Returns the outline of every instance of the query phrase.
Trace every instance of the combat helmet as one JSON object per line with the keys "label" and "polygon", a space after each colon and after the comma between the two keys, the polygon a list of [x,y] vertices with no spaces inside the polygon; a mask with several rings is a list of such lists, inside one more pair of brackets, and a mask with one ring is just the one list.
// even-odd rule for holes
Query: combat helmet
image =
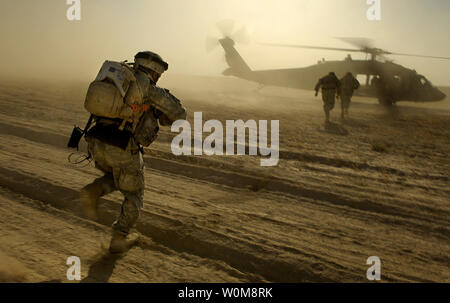
{"label": "combat helmet", "polygon": [[168,69],[168,63],[163,60],[161,56],[153,52],[149,51],[143,51],[136,54],[134,62],[135,62],[135,68],[141,70],[146,73],[152,78],[154,82],[157,82],[162,73]]}

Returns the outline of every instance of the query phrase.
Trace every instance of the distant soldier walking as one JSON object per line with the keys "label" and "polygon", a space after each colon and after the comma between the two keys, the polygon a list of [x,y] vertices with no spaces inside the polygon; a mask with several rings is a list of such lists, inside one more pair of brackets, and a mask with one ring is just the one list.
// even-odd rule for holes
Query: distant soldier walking
{"label": "distant soldier walking", "polygon": [[341,102],[341,118],[344,119],[346,114],[348,117],[348,112],[350,105],[351,99],[353,95],[354,91],[360,87],[360,84],[358,80],[353,76],[351,72],[349,72],[340,80],[341,84],[340,96]]}
{"label": "distant soldier walking", "polygon": [[330,111],[334,108],[335,104],[335,96],[340,94],[340,85],[341,87],[340,81],[336,76],[334,72],[330,72],[328,75],[321,78],[316,85],[315,89],[316,93],[315,96],[317,96],[320,88],[322,88],[322,97],[324,105],[323,106],[326,118],[325,122],[325,126],[328,126],[330,121]]}

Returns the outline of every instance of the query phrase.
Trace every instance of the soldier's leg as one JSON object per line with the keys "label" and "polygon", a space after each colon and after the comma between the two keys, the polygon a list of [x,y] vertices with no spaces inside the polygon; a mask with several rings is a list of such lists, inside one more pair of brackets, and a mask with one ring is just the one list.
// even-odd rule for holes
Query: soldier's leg
{"label": "soldier's leg", "polygon": [[326,125],[329,121],[329,115],[330,117],[329,110],[329,103],[328,90],[322,90],[322,92],[323,108],[325,115],[325,123]]}
{"label": "soldier's leg", "polygon": [[326,121],[329,121],[329,114],[330,116],[329,111],[329,107],[327,103],[324,103],[323,109],[324,107],[325,117]]}
{"label": "soldier's leg", "polygon": [[110,193],[116,190],[114,182],[113,175],[107,172],[105,175],[99,178],[95,179],[92,183],[87,185],[81,190],[80,195],[80,199],[82,203],[83,211],[87,217],[94,220],[98,220],[98,200],[100,197]]}
{"label": "soldier's leg", "polygon": [[115,180],[121,192],[124,196],[124,200],[121,208],[121,212],[118,219],[113,223],[113,234],[110,245],[110,251],[116,253],[126,251],[137,239],[137,234],[129,234],[130,229],[134,227],[139,217],[143,205],[144,185],[143,164],[137,171],[129,168],[114,170]]}
{"label": "soldier's leg", "polygon": [[112,192],[116,190],[111,167],[105,161],[104,144],[98,140],[93,138],[87,137],[89,152],[95,160],[95,167],[105,173],[105,175],[97,179],[93,182],[82,189],[80,193],[80,198],[85,215],[91,219],[96,220],[98,219],[98,199],[102,196]]}
{"label": "soldier's leg", "polygon": [[335,94],[336,94],[335,90],[326,90],[325,93],[325,97],[324,108],[326,115],[326,123],[329,123],[330,119],[330,113],[333,108],[334,108],[335,104]]}
{"label": "soldier's leg", "polygon": [[129,232],[131,228],[133,228],[137,221],[139,217],[142,206],[143,196],[143,190],[141,191],[131,192],[121,191],[124,196],[124,200],[122,204],[121,211],[119,218],[114,222],[113,226],[113,230],[117,232],[121,233],[126,236]]}
{"label": "soldier's leg", "polygon": [[346,114],[348,115],[349,110],[351,102],[352,95],[349,95],[347,99],[346,108]]}
{"label": "soldier's leg", "polygon": [[326,124],[329,120],[329,112],[328,108],[327,103],[326,104],[324,101],[323,108],[325,115],[325,122]]}
{"label": "soldier's leg", "polygon": [[346,114],[348,117],[349,113],[349,110],[351,101],[351,97],[348,97],[348,101],[346,105],[345,112],[346,110]]}
{"label": "soldier's leg", "polygon": [[329,109],[330,111],[334,109],[335,105],[336,91],[334,90],[330,90],[329,93],[328,97],[329,101]]}
{"label": "soldier's leg", "polygon": [[142,208],[143,191],[137,192],[126,192],[122,191],[125,197],[124,201],[121,208],[121,212],[119,218],[114,222],[113,227],[113,231],[109,249],[111,253],[119,253],[127,251],[137,240],[139,236],[137,233],[130,233],[130,229],[135,225],[139,217],[141,208]]}
{"label": "soldier's leg", "polygon": [[345,116],[345,115],[347,112],[348,105],[349,103],[349,99],[348,95],[344,94],[342,95],[341,96],[341,116],[343,120]]}

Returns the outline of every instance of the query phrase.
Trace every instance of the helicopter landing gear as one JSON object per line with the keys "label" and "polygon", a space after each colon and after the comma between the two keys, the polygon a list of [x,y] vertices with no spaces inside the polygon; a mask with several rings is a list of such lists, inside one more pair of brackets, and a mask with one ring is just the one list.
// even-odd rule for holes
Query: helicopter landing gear
{"label": "helicopter landing gear", "polygon": [[393,119],[398,119],[399,117],[399,110],[397,106],[396,105],[396,100],[395,100],[392,98],[379,98],[378,100],[379,102],[384,108],[389,117]]}

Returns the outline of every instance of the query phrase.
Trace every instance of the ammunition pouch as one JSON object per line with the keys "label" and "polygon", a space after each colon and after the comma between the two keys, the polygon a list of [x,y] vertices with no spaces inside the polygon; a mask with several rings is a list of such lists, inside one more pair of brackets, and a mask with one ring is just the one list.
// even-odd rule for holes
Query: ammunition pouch
{"label": "ammunition pouch", "polygon": [[158,119],[158,115],[155,109],[150,109],[143,114],[134,132],[134,138],[137,143],[147,148],[157,137],[159,129]]}

